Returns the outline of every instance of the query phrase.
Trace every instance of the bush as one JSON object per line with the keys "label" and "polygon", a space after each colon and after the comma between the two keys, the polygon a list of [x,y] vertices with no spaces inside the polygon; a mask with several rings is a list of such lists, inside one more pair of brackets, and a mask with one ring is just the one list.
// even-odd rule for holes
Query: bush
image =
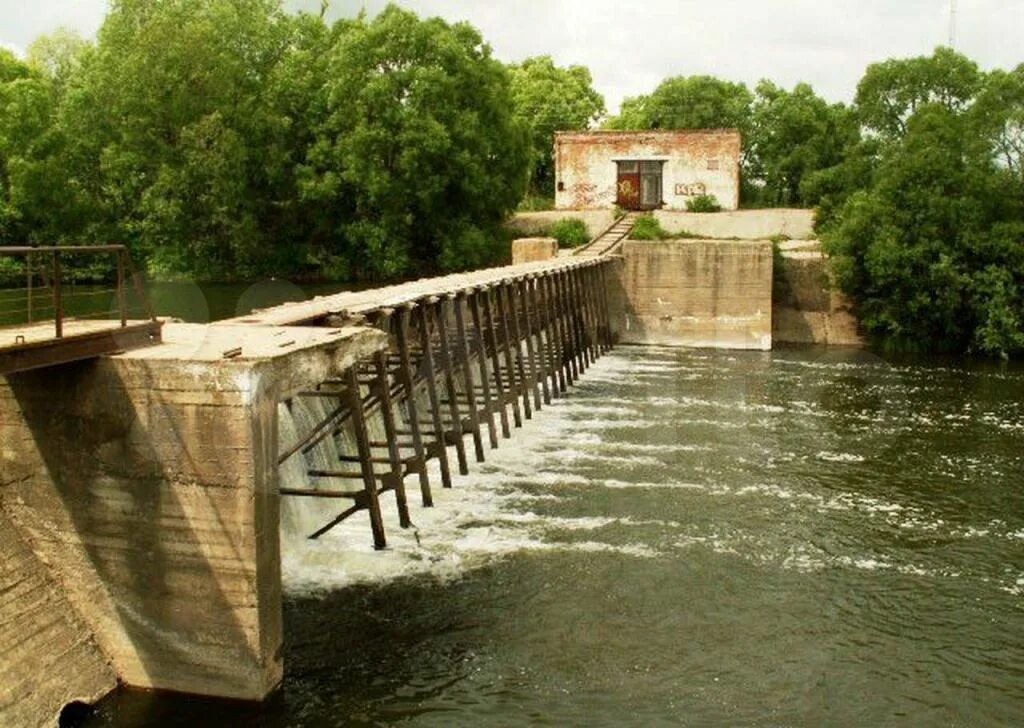
{"label": "bush", "polygon": [[547,233],[558,240],[559,247],[564,248],[574,248],[587,243],[590,239],[589,233],[585,222],[579,218],[563,218],[554,224]]}
{"label": "bush", "polygon": [[697,196],[687,201],[686,207],[689,212],[705,213],[718,212],[722,209],[715,196],[706,194]]}
{"label": "bush", "polygon": [[654,216],[647,216],[638,217],[629,238],[636,240],[660,240],[670,237],[668,233],[662,228],[658,220]]}

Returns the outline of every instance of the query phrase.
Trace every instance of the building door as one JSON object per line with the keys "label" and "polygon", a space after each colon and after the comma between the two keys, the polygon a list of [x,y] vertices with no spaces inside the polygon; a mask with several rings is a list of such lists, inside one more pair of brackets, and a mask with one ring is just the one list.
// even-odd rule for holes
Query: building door
{"label": "building door", "polygon": [[618,161],[617,166],[617,187],[616,204],[621,208],[628,210],[640,209],[640,163],[635,161]]}
{"label": "building door", "polygon": [[662,161],[644,161],[639,163],[639,187],[640,191],[639,198],[639,208],[647,210],[660,208],[663,202],[662,187]]}

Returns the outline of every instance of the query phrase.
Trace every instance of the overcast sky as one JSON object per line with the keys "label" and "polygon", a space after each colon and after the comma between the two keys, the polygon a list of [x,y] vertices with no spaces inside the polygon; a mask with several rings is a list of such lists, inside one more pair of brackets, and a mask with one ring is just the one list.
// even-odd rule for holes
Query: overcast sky
{"label": "overcast sky", "polygon": [[[788,87],[799,81],[809,81],[825,98],[849,101],[866,64],[887,58],[926,54],[949,39],[950,0],[642,0],[401,0],[399,4],[423,15],[439,15],[450,20],[467,20],[479,28],[500,59],[513,61],[540,54],[551,54],[559,64],[584,64],[592,70],[596,86],[614,112],[623,97],[649,92],[666,76],[708,74],[753,84],[766,77]],[[1024,0],[957,0],[956,47],[987,68],[1013,68],[1024,61]],[[0,0],[0,44],[21,52],[38,35],[64,25],[92,37],[106,14],[107,0]],[[332,0],[331,16],[352,15],[362,6],[372,13],[385,6],[385,0]],[[290,8],[319,9],[319,0],[286,0]]]}

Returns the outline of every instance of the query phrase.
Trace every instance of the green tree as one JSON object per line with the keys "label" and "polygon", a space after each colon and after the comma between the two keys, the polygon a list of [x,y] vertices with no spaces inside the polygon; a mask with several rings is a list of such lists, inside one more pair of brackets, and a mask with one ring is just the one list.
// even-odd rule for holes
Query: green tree
{"label": "green tree", "polygon": [[801,83],[790,92],[764,79],[758,84],[751,109],[750,128],[746,144],[744,173],[747,180],[756,181],[758,202],[768,206],[809,205],[818,201],[815,187],[805,184],[805,180],[818,171],[832,168],[841,163],[848,148],[859,140],[859,131],[854,114],[842,104],[830,104],[815,94],[810,85]]}
{"label": "green tree", "polygon": [[437,18],[425,19],[390,5],[372,21],[361,18],[344,26],[330,55],[327,82],[322,91],[325,117],[318,127],[303,173],[302,191],[306,199],[332,208],[339,238],[339,250],[359,276],[392,277],[416,269],[475,267],[503,254],[501,239],[491,234],[524,195],[529,165],[528,129],[514,116],[508,69],[495,59],[476,30],[464,22],[450,25]]}
{"label": "green tree", "polygon": [[905,59],[893,59],[870,65],[858,86],[855,103],[862,125],[887,140],[897,139],[906,133],[908,120],[920,107],[930,104],[939,104],[954,112],[964,111],[972,102],[983,84],[983,75],[973,61],[949,48],[939,47],[932,55]]}
{"label": "green tree", "polygon": [[533,159],[531,186],[535,193],[551,197],[554,193],[554,175],[553,142],[555,132],[586,129],[599,119],[605,110],[604,99],[593,87],[592,77],[588,69],[579,65],[557,68],[549,55],[528,59],[519,64],[510,66],[512,95],[516,114],[530,130]]}
{"label": "green tree", "polygon": [[51,123],[53,111],[53,94],[48,80],[4,49],[0,49],[0,244],[23,244],[31,241],[29,224],[31,216],[24,203],[23,179],[25,166],[36,152]]}
{"label": "green tree", "polygon": [[705,76],[667,78],[650,95],[628,99],[623,104],[622,114],[608,121],[608,129],[677,129],[736,128],[747,131],[753,97],[746,85]]}
{"label": "green tree", "polygon": [[87,53],[68,83],[57,118],[58,152],[71,197],[81,200],[61,226],[68,240],[127,241],[158,272],[220,277],[250,276],[262,270],[275,241],[266,236],[265,174],[277,151],[270,143],[274,126],[263,93],[266,79],[288,47],[291,26],[275,0],[116,0],[101,30],[95,51]]}
{"label": "green tree", "polygon": [[972,119],[943,102],[919,105],[905,123],[902,138],[883,152],[878,170],[869,189],[854,193],[843,207],[836,225],[824,236],[842,287],[856,298],[863,323],[870,332],[886,340],[923,349],[968,350],[1007,355],[1024,349],[1024,207],[1017,189],[1007,184],[1007,170],[996,165],[988,139],[978,133]]}

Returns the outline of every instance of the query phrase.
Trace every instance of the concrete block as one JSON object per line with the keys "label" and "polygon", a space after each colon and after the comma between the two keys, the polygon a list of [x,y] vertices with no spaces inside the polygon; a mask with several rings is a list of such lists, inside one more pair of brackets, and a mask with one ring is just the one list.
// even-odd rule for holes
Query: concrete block
{"label": "concrete block", "polygon": [[548,237],[519,238],[512,242],[512,265],[552,259],[558,255],[558,241],[554,238]]}

